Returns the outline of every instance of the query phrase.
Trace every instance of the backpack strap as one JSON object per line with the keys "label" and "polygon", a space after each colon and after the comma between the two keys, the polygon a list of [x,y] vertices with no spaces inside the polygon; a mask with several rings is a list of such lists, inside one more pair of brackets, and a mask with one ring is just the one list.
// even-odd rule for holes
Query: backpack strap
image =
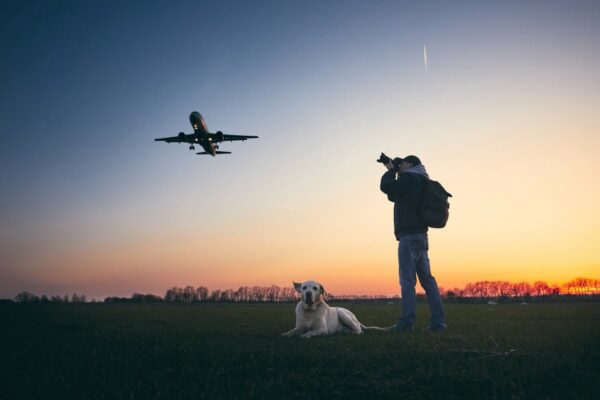
{"label": "backpack strap", "polygon": [[420,178],[422,181],[422,187],[418,202],[416,212],[417,210],[417,215],[420,216],[424,202],[424,200],[428,187],[430,180],[430,179],[425,176],[418,174]]}

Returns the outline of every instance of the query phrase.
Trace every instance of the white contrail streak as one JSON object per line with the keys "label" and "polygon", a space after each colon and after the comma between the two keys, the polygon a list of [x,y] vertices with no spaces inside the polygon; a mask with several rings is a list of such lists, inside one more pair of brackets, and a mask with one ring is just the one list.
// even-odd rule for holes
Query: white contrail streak
{"label": "white contrail streak", "polygon": [[423,47],[423,52],[424,60],[425,70],[428,71],[428,57],[427,48],[425,44]]}

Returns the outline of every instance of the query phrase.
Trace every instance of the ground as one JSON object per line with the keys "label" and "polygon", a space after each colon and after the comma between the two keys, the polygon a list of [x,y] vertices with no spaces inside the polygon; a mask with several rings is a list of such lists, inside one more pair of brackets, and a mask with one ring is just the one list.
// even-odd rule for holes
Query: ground
{"label": "ground", "polygon": [[[426,304],[418,305],[418,330],[412,333],[369,332],[363,335],[345,334],[309,339],[283,338],[279,335],[294,326],[294,304],[154,304],[0,305],[0,355],[0,385],[4,398],[150,399],[163,398],[241,398],[304,399],[367,398],[479,399],[596,398],[600,376],[600,303],[578,303],[574,304],[446,305],[448,330],[443,334],[421,331],[427,323],[428,312]],[[399,304],[345,304],[364,324],[386,326],[394,322],[399,312]]]}

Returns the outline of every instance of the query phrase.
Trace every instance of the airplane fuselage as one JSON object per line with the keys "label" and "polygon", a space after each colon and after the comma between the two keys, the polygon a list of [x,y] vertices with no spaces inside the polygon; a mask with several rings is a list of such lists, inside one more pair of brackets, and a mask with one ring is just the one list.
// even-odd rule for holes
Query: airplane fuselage
{"label": "airplane fuselage", "polygon": [[208,129],[205,121],[201,114],[199,112],[193,111],[195,112],[190,113],[189,119],[192,126],[193,126],[195,133],[202,133],[209,134]]}
{"label": "airplane fuselage", "polygon": [[213,156],[213,158],[216,154],[216,150],[218,149],[218,145],[217,144],[212,142],[210,138],[206,137],[201,139],[200,144],[206,152]]}
{"label": "airplane fuselage", "polygon": [[211,140],[207,126],[207,125],[202,115],[198,112],[195,111],[190,114],[189,119],[191,124],[194,129],[194,134],[197,135],[196,141],[204,150],[206,152],[214,157],[219,146]]}
{"label": "airplane fuselage", "polygon": [[201,145],[205,152],[215,157],[217,151],[219,147],[217,143],[216,143],[210,138],[208,134],[200,132],[195,132],[194,142],[190,144],[190,149],[193,150],[194,145]]}

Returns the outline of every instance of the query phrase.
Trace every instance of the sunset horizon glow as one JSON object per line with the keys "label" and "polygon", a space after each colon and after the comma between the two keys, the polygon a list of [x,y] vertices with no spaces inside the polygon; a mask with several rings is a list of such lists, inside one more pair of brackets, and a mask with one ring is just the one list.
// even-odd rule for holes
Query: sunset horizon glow
{"label": "sunset horizon glow", "polygon": [[[93,298],[148,293],[163,295],[171,286],[205,286],[211,289],[236,289],[242,286],[289,286],[292,281],[319,280],[332,294],[399,295],[397,245],[393,232],[392,205],[378,187],[385,167],[375,162],[381,151],[391,156],[419,155],[429,174],[452,194],[448,226],[429,230],[431,268],[439,286],[449,289],[480,280],[539,281],[558,286],[577,277],[600,279],[600,170],[596,162],[600,148],[600,23],[600,6],[592,2],[497,3],[420,4],[343,2],[205,4],[183,1],[173,5],[122,3],[13,5],[4,14],[8,21],[2,31],[0,181],[4,189],[0,201],[0,298],[12,298],[22,290],[47,295],[81,293]],[[191,131],[187,116],[193,111],[201,112],[211,132],[260,136],[257,140],[221,145],[231,155],[197,156],[184,145],[157,143],[153,139]]]}

